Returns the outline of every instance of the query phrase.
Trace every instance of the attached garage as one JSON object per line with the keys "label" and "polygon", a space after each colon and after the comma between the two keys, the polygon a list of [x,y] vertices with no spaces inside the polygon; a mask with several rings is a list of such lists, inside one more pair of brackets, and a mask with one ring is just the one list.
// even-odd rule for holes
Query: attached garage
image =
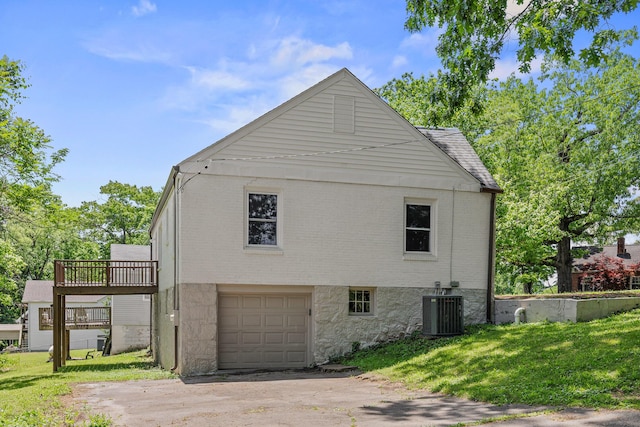
{"label": "attached garage", "polygon": [[253,293],[247,294],[220,293],[218,297],[218,369],[270,368],[300,368],[308,366],[310,362],[310,314],[311,294],[265,294]]}

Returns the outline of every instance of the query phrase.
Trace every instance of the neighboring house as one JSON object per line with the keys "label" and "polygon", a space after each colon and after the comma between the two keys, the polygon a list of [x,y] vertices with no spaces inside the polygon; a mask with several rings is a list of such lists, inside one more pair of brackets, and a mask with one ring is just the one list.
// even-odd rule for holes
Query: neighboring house
{"label": "neighboring house", "polygon": [[[25,329],[27,329],[27,343],[26,348],[30,351],[48,351],[53,343],[53,331],[49,329],[40,330],[40,308],[51,309],[53,298],[53,281],[35,280],[27,280],[25,287],[22,303],[28,307],[24,317]],[[105,334],[104,330],[98,329],[75,329],[70,331],[70,349],[77,349],[96,348],[98,336]],[[83,295],[72,295],[66,297],[66,307],[70,309],[82,307],[104,307],[106,303],[103,296]],[[44,316],[50,316],[47,312]]]}
{"label": "neighboring house", "polygon": [[[151,303],[151,295],[113,295],[111,298],[112,316],[111,339],[111,349],[110,354],[115,354],[149,347],[150,341]],[[150,260],[150,247],[145,245],[134,245],[112,244],[110,248],[110,254],[111,260],[120,261]],[[130,273],[136,275],[135,270]]]}
{"label": "neighboring house", "polygon": [[0,324],[0,351],[6,347],[10,346],[13,348],[20,348],[21,344],[21,340],[22,326],[20,323],[14,323],[10,324]]}
{"label": "neighboring house", "polygon": [[485,323],[492,315],[494,252],[493,239],[495,195],[501,191],[463,135],[457,129],[418,129],[405,120],[345,68],[240,129],[173,167],[151,224],[152,258],[159,261],[159,294],[154,298],[153,349],[157,362],[186,376],[236,368],[293,368],[322,364],[355,348],[404,336],[422,328],[422,296],[446,293],[463,296],[465,323]]}
{"label": "neighboring house", "polygon": [[[616,245],[605,246],[601,248],[593,247],[587,247],[581,248],[588,252],[586,255],[573,261],[572,282],[572,291],[577,292],[591,290],[589,279],[585,279],[589,272],[585,270],[585,264],[591,264],[601,259],[605,259],[617,260],[624,269],[625,281],[628,289],[640,289],[640,271],[633,269],[640,264],[640,245],[626,245],[625,237],[620,237],[617,241]],[[610,268],[616,269],[619,268],[611,263]]]}

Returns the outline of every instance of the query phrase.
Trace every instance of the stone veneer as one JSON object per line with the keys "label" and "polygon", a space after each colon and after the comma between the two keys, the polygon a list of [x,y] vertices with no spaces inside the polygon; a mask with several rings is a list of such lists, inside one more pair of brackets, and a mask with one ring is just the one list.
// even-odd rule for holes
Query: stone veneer
{"label": "stone veneer", "polygon": [[[316,286],[314,298],[314,363],[319,364],[325,363],[332,358],[350,352],[355,342],[363,348],[379,343],[404,337],[422,328],[422,297],[435,294],[435,288],[395,288],[379,287],[374,290],[374,314],[367,316],[353,316],[348,314],[348,295],[349,287],[323,286]],[[465,324],[486,323],[486,291],[473,289],[455,289],[450,294],[463,296]]]}
{"label": "stone veneer", "polygon": [[200,375],[215,372],[217,368],[217,288],[215,284],[202,284],[184,283],[180,285],[179,340],[179,364],[178,369],[181,375]]}
{"label": "stone veneer", "polygon": [[[363,348],[379,343],[404,337],[422,328],[422,296],[435,295],[435,288],[394,288],[380,287],[374,289],[374,314],[370,316],[349,316],[348,311],[348,286],[315,286],[314,291],[312,337],[314,349],[311,364],[324,364],[333,357],[343,355],[351,351],[354,342]],[[178,372],[185,376],[208,374],[217,371],[217,288],[215,284],[184,284],[180,286],[180,310],[175,312],[176,316],[175,321],[179,326]],[[486,294],[485,290],[469,289],[453,289],[451,295],[462,295],[464,299],[464,324],[484,323],[486,319]]]}

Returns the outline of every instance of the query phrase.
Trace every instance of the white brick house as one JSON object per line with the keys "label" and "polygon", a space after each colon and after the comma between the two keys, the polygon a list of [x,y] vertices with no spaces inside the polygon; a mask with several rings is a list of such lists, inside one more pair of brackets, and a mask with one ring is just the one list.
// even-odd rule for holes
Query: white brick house
{"label": "white brick house", "polygon": [[364,346],[409,334],[422,326],[422,297],[457,284],[450,292],[464,297],[465,323],[485,323],[491,312],[493,269],[493,222],[495,195],[501,191],[463,136],[455,129],[418,129],[407,122],[345,68],[235,132],[174,166],[152,221],[152,258],[159,260],[159,295],[154,299],[153,350],[159,363],[184,375],[203,374],[221,369],[303,367],[322,363],[351,350],[354,343]]}

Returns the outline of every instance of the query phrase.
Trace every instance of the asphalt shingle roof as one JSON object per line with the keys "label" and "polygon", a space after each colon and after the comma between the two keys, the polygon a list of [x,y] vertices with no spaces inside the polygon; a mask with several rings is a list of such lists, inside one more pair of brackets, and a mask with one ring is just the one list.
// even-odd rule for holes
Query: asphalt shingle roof
{"label": "asphalt shingle roof", "polygon": [[502,192],[502,190],[493,178],[477,154],[464,136],[461,131],[455,128],[434,128],[416,127],[419,131],[480,182],[483,188],[489,191]]}

